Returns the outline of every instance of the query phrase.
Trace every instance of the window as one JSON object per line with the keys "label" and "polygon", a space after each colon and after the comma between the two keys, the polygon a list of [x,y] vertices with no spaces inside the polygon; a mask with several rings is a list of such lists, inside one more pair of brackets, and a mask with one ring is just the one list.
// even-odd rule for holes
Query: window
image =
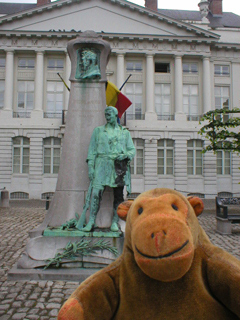
{"label": "window", "polygon": [[155,65],[155,73],[170,73],[170,63],[164,63],[156,62]]}
{"label": "window", "polygon": [[13,143],[13,173],[29,173],[29,154],[30,142],[29,138],[23,137],[16,137],[12,139]]}
{"label": "window", "polygon": [[223,150],[219,150],[216,152],[217,160],[217,174],[220,175],[230,175],[231,173],[231,153],[232,152]]}
{"label": "window", "polygon": [[141,120],[142,118],[142,83],[127,83],[126,86],[126,95],[128,98],[132,103],[132,105],[127,109],[126,114],[127,119],[132,119]]}
{"label": "window", "polygon": [[183,73],[194,73],[194,74],[198,73],[198,64],[196,63],[183,63]]}
{"label": "window", "polygon": [[5,58],[0,58],[0,68],[5,68],[6,61]]}
{"label": "window", "polygon": [[[229,108],[230,90],[230,88],[226,86],[218,86],[214,88],[215,96],[215,109]],[[223,114],[223,121],[227,121],[229,118],[229,114],[225,114],[224,116]],[[216,117],[217,120],[221,120],[222,119],[222,115],[220,115]]]}
{"label": "window", "polygon": [[228,65],[214,65],[214,74],[218,76],[229,76],[230,74],[230,66]]}
{"label": "window", "polygon": [[57,138],[53,138],[49,137],[51,138],[45,138],[44,141],[44,165],[43,172],[44,174],[48,173],[53,174],[57,174],[59,169],[60,160],[61,140],[62,139]]}
{"label": "window", "polygon": [[142,72],[142,62],[140,61],[127,61],[126,64],[126,68],[127,72]]}
{"label": "window", "polygon": [[142,139],[133,139],[134,144],[136,149],[136,153],[135,156],[132,160],[130,166],[131,164],[131,174],[139,174],[143,175],[144,173],[144,140]]}
{"label": "window", "polygon": [[17,103],[18,111],[21,111],[32,110],[34,106],[34,81],[18,81],[18,88]]}
{"label": "window", "polygon": [[63,91],[64,87],[62,82],[47,81],[47,112],[53,113],[61,113],[63,109]]}
{"label": "window", "polygon": [[62,69],[64,68],[64,60],[62,59],[58,59],[50,58],[52,59],[48,59],[47,68],[51,70]]}
{"label": "window", "polygon": [[42,193],[41,196],[42,201],[43,200],[48,200],[46,199],[52,200],[53,196],[54,196],[54,192],[45,192],[47,193]]}
{"label": "window", "polygon": [[155,106],[158,117],[158,119],[163,120],[171,120],[171,85],[169,84],[155,84]]}
{"label": "window", "polygon": [[205,197],[205,194],[199,193],[189,193],[188,192],[187,197],[191,197],[189,196],[194,197],[198,197],[202,199],[206,198]]}
{"label": "window", "polygon": [[199,120],[198,117],[198,85],[183,85],[183,107],[184,113],[188,115],[188,120]]}
{"label": "window", "polygon": [[35,60],[31,58],[19,58],[18,63],[18,68],[25,69],[34,69],[35,65]]}
{"label": "window", "polygon": [[13,200],[28,200],[29,198],[29,194],[24,192],[14,192],[10,193],[10,199]]}
{"label": "window", "polygon": [[5,86],[5,82],[4,80],[0,80],[0,108],[1,110],[4,106],[4,96]]}
{"label": "window", "polygon": [[167,175],[173,175],[174,171],[174,141],[170,139],[161,139],[163,140],[158,140],[157,146],[158,150],[158,174]]}
{"label": "window", "polygon": [[203,171],[203,157],[202,153],[203,145],[203,141],[199,140],[189,140],[187,143],[187,173],[190,175],[202,175]]}

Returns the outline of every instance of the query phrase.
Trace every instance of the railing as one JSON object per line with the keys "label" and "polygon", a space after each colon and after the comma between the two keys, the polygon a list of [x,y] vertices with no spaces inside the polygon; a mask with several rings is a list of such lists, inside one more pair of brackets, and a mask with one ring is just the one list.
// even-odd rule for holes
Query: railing
{"label": "railing", "polygon": [[200,121],[200,120],[202,117],[202,115],[187,115],[187,121]]}
{"label": "railing", "polygon": [[31,118],[31,112],[25,111],[16,111],[18,112],[13,112],[13,118]]}
{"label": "railing", "polygon": [[171,121],[175,119],[175,116],[173,115],[159,115],[158,113],[157,118],[158,120],[169,121]]}
{"label": "railing", "polygon": [[125,113],[121,120],[121,124],[124,125],[126,125],[126,122],[129,120],[145,120],[145,114],[133,114]]}
{"label": "railing", "polygon": [[61,118],[62,116],[62,112],[44,112],[44,118]]}

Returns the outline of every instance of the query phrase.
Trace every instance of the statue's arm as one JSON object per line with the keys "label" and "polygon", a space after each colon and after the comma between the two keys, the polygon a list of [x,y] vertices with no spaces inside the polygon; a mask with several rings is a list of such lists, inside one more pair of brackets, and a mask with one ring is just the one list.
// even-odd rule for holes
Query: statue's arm
{"label": "statue's arm", "polygon": [[89,144],[87,160],[89,176],[90,180],[92,180],[94,175],[95,160],[97,155],[97,128],[95,128],[91,137],[90,144]]}
{"label": "statue's arm", "polygon": [[240,262],[239,260],[220,248],[214,247],[212,251],[207,260],[207,278],[210,289],[214,296],[227,308],[240,318]]}
{"label": "statue's arm", "polygon": [[104,271],[100,271],[83,282],[75,291],[65,303],[61,309],[58,316],[58,320],[84,320],[88,319],[95,320],[111,320],[115,313],[119,302],[118,281],[117,272],[114,271],[109,273]]}

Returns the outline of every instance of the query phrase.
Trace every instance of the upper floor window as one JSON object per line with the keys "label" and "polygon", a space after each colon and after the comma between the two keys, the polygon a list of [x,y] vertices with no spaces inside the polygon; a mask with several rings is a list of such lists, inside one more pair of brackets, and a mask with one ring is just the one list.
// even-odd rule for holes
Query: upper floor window
{"label": "upper floor window", "polygon": [[47,112],[50,113],[61,113],[61,112],[63,109],[63,93],[64,87],[62,82],[48,81],[47,82]]}
{"label": "upper floor window", "polygon": [[170,73],[170,63],[164,63],[156,62],[155,65],[155,73]]}
{"label": "upper floor window", "polygon": [[[230,88],[227,86],[217,86],[214,88],[215,98],[215,109],[229,108],[230,94]],[[221,120],[226,121],[229,119],[229,114],[224,114],[222,118],[222,115],[218,115],[216,118],[217,120]]]}
{"label": "upper floor window", "polygon": [[158,119],[163,120],[171,120],[171,85],[169,84],[157,84],[159,83],[155,84],[155,107],[157,115],[158,115]]}
{"label": "upper floor window", "polygon": [[198,85],[183,85],[183,107],[184,113],[188,115],[188,120],[199,120],[198,117],[199,113],[198,106]]}
{"label": "upper floor window", "polygon": [[19,58],[18,63],[18,67],[24,69],[34,69],[35,65],[35,60],[31,58]]}
{"label": "upper floor window", "polygon": [[214,65],[214,74],[218,76],[229,76],[230,74],[230,66],[228,65]]}
{"label": "upper floor window", "polygon": [[136,149],[136,153],[134,158],[132,160],[130,166],[131,164],[131,174],[138,174],[143,175],[144,173],[144,140],[142,139],[136,138],[138,139],[133,139],[134,145]]}
{"label": "upper floor window", "polygon": [[6,59],[4,58],[0,58],[0,68],[5,68],[6,63]]}
{"label": "upper floor window", "polygon": [[18,88],[17,103],[18,111],[21,111],[32,110],[34,106],[34,81],[18,81]]}
{"label": "upper floor window", "polygon": [[142,99],[143,101],[142,92],[142,83],[127,83],[126,86],[126,91],[125,91],[128,98],[132,103],[132,105],[127,109],[126,114],[126,118],[130,120],[134,119],[139,120],[143,119],[142,118]]}
{"label": "upper floor window", "polygon": [[47,64],[47,68],[51,70],[62,69],[64,68],[64,60],[62,59],[49,58]]}
{"label": "upper floor window", "polygon": [[126,68],[127,72],[142,72],[142,61],[127,61],[126,64]]}
{"label": "upper floor window", "polygon": [[187,173],[190,175],[202,175],[203,173],[203,156],[202,152],[203,146],[203,141],[201,140],[190,140],[188,141],[187,142]]}
{"label": "upper floor window", "polygon": [[231,152],[229,151],[223,150],[219,150],[216,152],[217,160],[217,174],[220,175],[230,175],[231,173]]}
{"label": "upper floor window", "polygon": [[162,140],[158,140],[157,146],[158,150],[158,156],[157,154],[158,160],[158,174],[167,175],[173,175],[174,171],[174,141],[170,139],[160,139]]}
{"label": "upper floor window", "polygon": [[183,63],[183,73],[190,73],[197,74],[198,72],[198,64],[196,63]]}
{"label": "upper floor window", "polygon": [[29,155],[30,143],[30,139],[25,137],[16,137],[12,139],[13,145],[13,173],[29,173]]}
{"label": "upper floor window", "polygon": [[44,174],[48,173],[53,174],[57,174],[59,169],[60,161],[61,140],[62,139],[51,137],[49,138],[45,138],[43,141],[44,145],[44,163],[43,172]]}

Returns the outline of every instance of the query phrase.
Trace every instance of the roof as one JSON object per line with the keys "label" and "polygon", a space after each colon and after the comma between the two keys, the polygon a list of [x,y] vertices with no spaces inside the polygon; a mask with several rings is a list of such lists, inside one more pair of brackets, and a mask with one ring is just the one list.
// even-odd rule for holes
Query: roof
{"label": "roof", "polygon": [[[224,13],[220,16],[213,16],[210,12],[207,17],[209,19],[210,23],[209,27],[215,28],[219,27],[232,28],[240,28],[240,16],[235,14],[231,12],[222,12]],[[201,21],[202,19],[200,12],[201,11],[180,10],[159,9],[158,12],[167,16],[174,19],[184,21],[192,22],[197,21]]]}
{"label": "roof", "polygon": [[37,4],[35,3],[4,3],[0,2],[0,15],[8,15],[23,11],[30,9],[31,9],[37,6]]}

